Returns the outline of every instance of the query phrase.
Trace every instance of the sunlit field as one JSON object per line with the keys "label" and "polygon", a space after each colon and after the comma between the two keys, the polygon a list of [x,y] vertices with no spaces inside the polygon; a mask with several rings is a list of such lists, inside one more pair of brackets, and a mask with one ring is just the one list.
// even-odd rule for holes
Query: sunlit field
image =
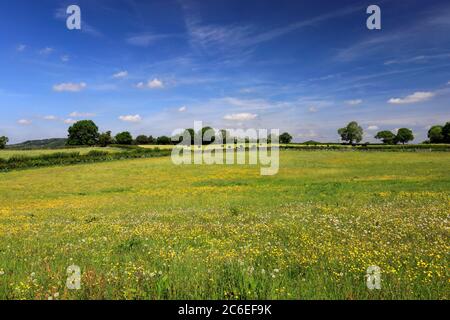
{"label": "sunlit field", "polygon": [[[259,167],[244,165],[194,165],[176,166],[166,157],[14,171],[0,174],[0,299],[448,299],[450,284],[449,266],[450,152],[396,152],[280,151],[280,172],[274,176],[261,176]],[[79,265],[82,273],[81,290],[68,290],[66,286],[68,265]],[[365,277],[367,268],[374,265],[381,268],[381,290],[368,290]]]}
{"label": "sunlit field", "polygon": [[121,150],[118,148],[114,148],[110,147],[106,148],[96,147],[81,147],[79,148],[75,148],[53,149],[47,149],[25,150],[0,150],[0,158],[4,159],[8,159],[14,156],[23,156],[30,157],[44,155],[48,155],[56,153],[67,153],[78,152],[81,154],[87,154],[91,151],[96,150],[94,151],[117,152]]}

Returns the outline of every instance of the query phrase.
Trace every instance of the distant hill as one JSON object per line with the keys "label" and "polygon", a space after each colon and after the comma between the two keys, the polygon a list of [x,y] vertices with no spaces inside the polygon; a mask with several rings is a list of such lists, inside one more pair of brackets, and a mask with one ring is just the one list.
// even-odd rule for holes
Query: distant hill
{"label": "distant hill", "polygon": [[65,147],[67,139],[63,138],[51,138],[53,139],[33,140],[25,141],[25,142],[17,144],[7,145],[6,148],[9,149],[53,149]]}

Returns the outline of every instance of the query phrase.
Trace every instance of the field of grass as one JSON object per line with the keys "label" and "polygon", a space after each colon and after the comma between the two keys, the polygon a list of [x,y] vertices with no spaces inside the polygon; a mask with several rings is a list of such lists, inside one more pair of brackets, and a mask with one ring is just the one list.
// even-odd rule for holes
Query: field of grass
{"label": "field of grass", "polygon": [[106,147],[108,148],[94,147],[83,147],[79,148],[75,148],[53,149],[44,149],[22,150],[0,150],[0,158],[4,159],[8,159],[14,156],[25,156],[30,157],[57,153],[78,152],[81,154],[86,154],[93,150],[99,151],[110,152],[117,152],[121,150],[118,148],[114,148]]}
{"label": "field of grass", "polygon": [[[56,167],[0,173],[0,299],[321,299],[448,299],[450,290],[449,256],[450,172],[450,153],[412,153],[394,152],[280,151],[280,172],[274,176],[261,176],[259,167],[246,165],[196,165],[174,166],[169,157]],[[368,290],[365,281],[366,269],[373,264],[381,268],[382,290]],[[82,270],[81,290],[66,289],[67,266],[77,264]]]}

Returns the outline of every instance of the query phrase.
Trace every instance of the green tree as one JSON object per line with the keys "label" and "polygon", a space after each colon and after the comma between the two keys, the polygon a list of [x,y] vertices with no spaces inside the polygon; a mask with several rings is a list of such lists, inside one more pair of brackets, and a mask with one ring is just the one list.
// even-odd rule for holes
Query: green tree
{"label": "green tree", "polygon": [[92,146],[97,144],[99,138],[99,134],[97,125],[93,121],[89,120],[81,120],[72,125],[68,130],[69,135],[68,136],[67,145],[85,145]]}
{"label": "green tree", "polygon": [[111,131],[107,131],[99,135],[98,143],[101,147],[105,147],[113,143],[114,141],[111,135]]}
{"label": "green tree", "polygon": [[126,145],[131,145],[133,141],[132,135],[129,132],[125,131],[126,132],[122,132],[116,135],[115,138],[117,144]]}
{"label": "green tree", "polygon": [[1,136],[0,139],[0,149],[4,149],[6,145],[9,141],[9,139],[5,136]]}
{"label": "green tree", "polygon": [[155,144],[156,143],[156,139],[152,136],[150,136],[152,135],[148,136],[148,144]]}
{"label": "green tree", "polygon": [[359,143],[362,139],[363,135],[363,131],[362,127],[359,126],[357,122],[353,121],[346,126],[346,127],[338,129],[338,133],[341,137],[341,141],[348,141],[350,145],[354,143],[353,142]]}
{"label": "green tree", "polygon": [[406,128],[402,128],[400,129],[399,129],[396,136],[395,141],[404,144],[410,141],[414,140],[414,136],[412,131],[410,129]]}
{"label": "green tree", "polygon": [[172,142],[170,138],[166,136],[161,136],[157,138],[156,143],[159,145],[168,145],[172,144]]}
{"label": "green tree", "polygon": [[443,139],[444,143],[450,143],[450,122],[447,122],[443,127],[442,131]]}
{"label": "green tree", "polygon": [[383,140],[381,141],[385,144],[394,144],[395,142],[396,135],[390,131],[386,130],[385,131],[381,131],[379,132],[375,135],[375,139]]}
{"label": "green tree", "polygon": [[444,141],[444,137],[442,133],[443,129],[443,126],[437,125],[436,125],[430,128],[428,132],[428,136],[430,143],[443,143]]}
{"label": "green tree", "polygon": [[278,141],[282,144],[289,144],[292,140],[293,138],[289,133],[285,132],[279,136],[279,140],[281,141]]}
{"label": "green tree", "polygon": [[145,145],[149,144],[149,138],[147,136],[143,135],[140,135],[136,137],[135,141],[137,145]]}

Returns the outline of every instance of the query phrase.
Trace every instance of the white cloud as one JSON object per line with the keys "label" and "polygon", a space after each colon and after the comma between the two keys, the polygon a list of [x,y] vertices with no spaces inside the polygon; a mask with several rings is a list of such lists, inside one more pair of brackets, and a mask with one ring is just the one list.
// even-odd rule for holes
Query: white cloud
{"label": "white cloud", "polygon": [[18,124],[23,125],[29,125],[33,122],[31,120],[25,119],[21,119],[17,121]]}
{"label": "white cloud", "polygon": [[49,121],[57,120],[57,117],[53,115],[49,115],[42,117],[46,120],[51,120]]}
{"label": "white cloud", "polygon": [[403,98],[392,98],[388,100],[388,103],[393,104],[403,104],[416,103],[428,100],[436,95],[432,92],[416,92],[412,94]]}
{"label": "white cloud", "polygon": [[70,113],[69,116],[69,117],[76,118],[90,117],[94,117],[97,115],[93,113],[84,113],[75,111],[75,112]]}
{"label": "white cloud", "polygon": [[70,59],[69,55],[64,55],[62,56],[61,57],[61,61],[64,62],[68,62]]}
{"label": "white cloud", "polygon": [[252,120],[256,118],[257,116],[257,114],[245,113],[235,113],[237,114],[233,114],[225,115],[224,119],[226,120],[241,121]]}
{"label": "white cloud", "polygon": [[448,80],[447,85],[450,85],[450,81],[449,82]]}
{"label": "white cloud", "polygon": [[64,122],[66,124],[72,124],[76,123],[76,120],[69,118],[67,119],[65,119]]}
{"label": "white cloud", "polygon": [[16,49],[16,50],[20,52],[24,51],[27,47],[27,46],[23,44],[19,44]]}
{"label": "white cloud", "polygon": [[155,78],[156,79],[152,79],[154,80],[148,82],[148,87],[153,89],[158,88],[163,88],[164,86],[163,82]]}
{"label": "white cloud", "polygon": [[374,130],[378,130],[379,128],[379,127],[375,125],[370,125],[372,126],[368,126],[367,129],[368,130],[373,131]]}
{"label": "white cloud", "polygon": [[136,123],[142,121],[142,119],[140,115],[124,115],[119,117],[120,120],[126,122],[131,122]]}
{"label": "white cloud", "polygon": [[183,106],[178,109],[179,112],[183,112],[187,111],[187,107],[185,106]]}
{"label": "white cloud", "polygon": [[311,107],[310,106],[308,110],[310,113],[314,113],[319,111],[318,110],[316,107],[312,106]]}
{"label": "white cloud", "polygon": [[364,101],[360,99],[353,99],[355,100],[350,100],[346,101],[347,104],[353,106],[361,104]]}
{"label": "white cloud", "polygon": [[128,76],[128,72],[126,71],[121,71],[119,72],[114,74],[112,77],[117,79],[124,78]]}
{"label": "white cloud", "polygon": [[145,87],[145,86],[144,82],[140,82],[135,86],[140,89],[146,88]]}
{"label": "white cloud", "polygon": [[39,54],[43,55],[47,55],[51,54],[54,50],[54,49],[50,47],[48,47],[41,49],[39,52]]}
{"label": "white cloud", "polygon": [[151,89],[160,89],[164,88],[164,83],[160,80],[156,78],[152,80],[150,80],[146,83],[142,82],[139,82],[136,86],[137,88],[142,89],[148,88]]}
{"label": "white cloud", "polygon": [[78,92],[86,88],[87,86],[87,84],[83,82],[79,83],[65,83],[57,84],[53,86],[53,90],[57,92],[65,92],[63,91],[72,92]]}

